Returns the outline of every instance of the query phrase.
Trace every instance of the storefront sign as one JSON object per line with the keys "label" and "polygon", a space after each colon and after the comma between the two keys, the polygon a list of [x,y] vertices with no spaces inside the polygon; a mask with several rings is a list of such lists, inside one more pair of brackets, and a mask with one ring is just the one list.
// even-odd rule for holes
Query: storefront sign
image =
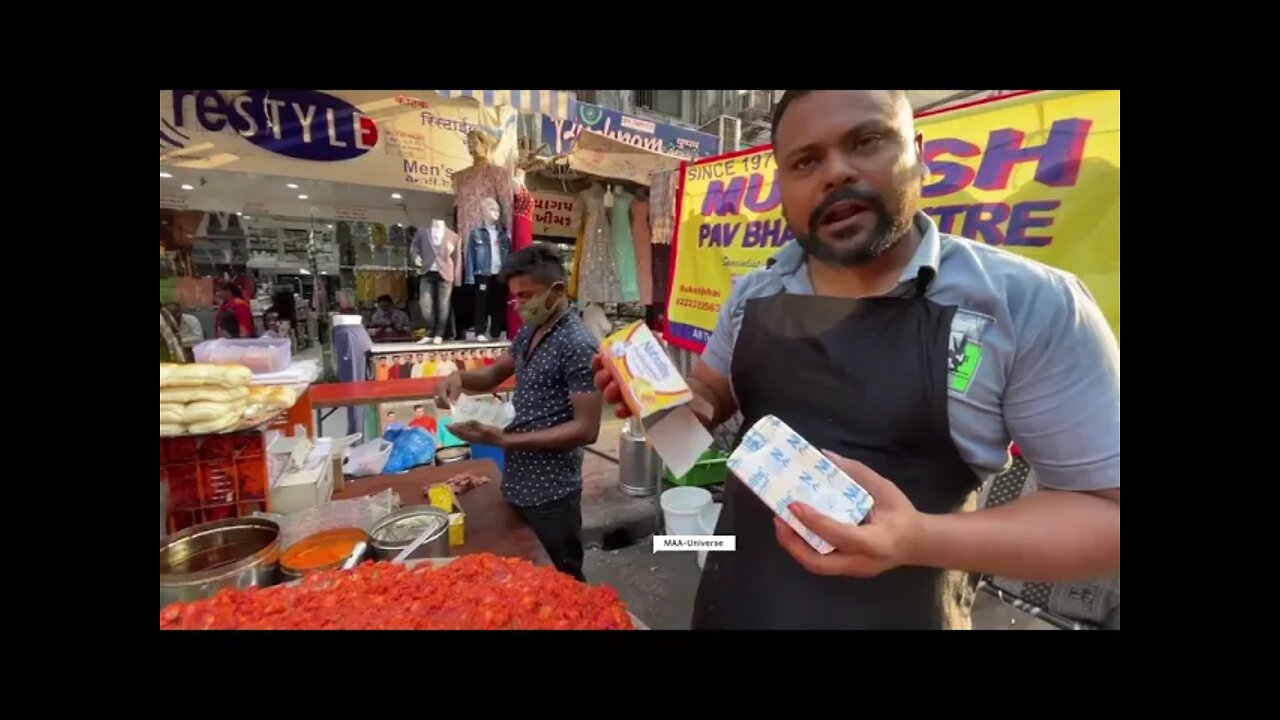
{"label": "storefront sign", "polygon": [[719,139],[714,135],[628,115],[604,107],[578,102],[577,107],[577,121],[564,120],[556,121],[545,115],[542,118],[541,141],[549,146],[551,154],[569,153],[574,147],[579,133],[585,128],[628,144],[648,150],[693,159],[711,156],[718,152]]}
{"label": "storefront sign", "polygon": [[575,238],[580,223],[576,209],[576,198],[571,195],[557,193],[538,192],[531,193],[535,204],[533,224],[533,234],[546,236]]}
{"label": "storefront sign", "polygon": [[222,170],[451,193],[453,173],[472,165],[465,137],[472,130],[481,130],[498,140],[491,157],[495,163],[513,168],[516,152],[516,113],[509,107],[488,108],[469,98],[446,99],[429,90],[402,91],[164,90],[160,92],[160,165]]}
{"label": "storefront sign", "polygon": [[[1089,288],[1119,338],[1119,196],[1120,135],[1118,91],[1035,93],[918,118],[917,129],[925,135],[924,158],[931,172],[922,190],[921,208],[935,219],[940,230],[995,245],[1076,274]],[[771,148],[765,147],[684,164],[679,192],[674,273],[669,299],[667,339],[680,347],[701,352],[736,278],[760,267],[793,237],[782,216],[781,200]]]}
{"label": "storefront sign", "polygon": [[167,127],[162,117],[161,126],[162,146],[166,140],[179,145],[178,137],[189,137],[198,125],[203,131],[216,133],[228,128],[249,142],[271,152],[297,159],[326,162],[348,160],[365,154],[378,143],[377,124],[349,103],[323,92],[306,90],[254,90],[227,97],[218,90],[201,90],[174,90],[171,94],[173,123]]}

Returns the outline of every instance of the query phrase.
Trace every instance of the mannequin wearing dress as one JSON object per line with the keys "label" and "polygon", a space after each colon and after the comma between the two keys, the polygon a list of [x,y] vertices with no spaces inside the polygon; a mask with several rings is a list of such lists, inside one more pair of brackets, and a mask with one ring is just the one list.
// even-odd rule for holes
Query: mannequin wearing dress
{"label": "mannequin wearing dress", "polygon": [[[534,211],[534,201],[525,184],[525,170],[516,169],[514,179],[514,192],[512,210],[512,251],[518,251],[533,244],[532,224]],[[506,325],[508,338],[514,338],[522,325],[514,305],[506,304]]]}
{"label": "mannequin wearing dress", "polygon": [[500,221],[504,227],[511,227],[513,193],[512,182],[502,167],[492,164],[490,154],[494,141],[481,130],[473,130],[467,135],[468,148],[473,160],[473,165],[454,174],[452,180],[455,202],[458,212],[458,235],[464,238],[481,225],[484,219],[480,204],[485,198],[496,199],[500,208]]}
{"label": "mannequin wearing dress", "polygon": [[613,190],[613,206],[610,213],[612,233],[612,244],[620,287],[621,301],[626,302],[637,302],[640,298],[638,284],[635,251],[632,230],[631,210],[634,197],[620,187]]}
{"label": "mannequin wearing dress", "polygon": [[[511,228],[512,189],[510,177],[505,169],[492,163],[491,154],[498,139],[479,129],[467,133],[467,147],[473,161],[473,166],[457,172],[452,177],[456,215],[455,228],[463,243],[467,242],[471,234],[483,224],[483,216],[480,205],[484,198],[496,199],[500,208],[500,222],[504,228]],[[465,327],[476,312],[474,287],[464,285],[463,273],[458,273],[455,278],[454,317],[456,321],[456,338],[465,339]]]}
{"label": "mannequin wearing dress", "polygon": [[582,256],[579,264],[580,274],[577,286],[579,306],[584,308],[590,303],[620,302],[618,275],[608,214],[604,204],[606,190],[602,184],[594,183],[588,188],[577,195],[577,207],[583,229],[583,241],[577,252]]}

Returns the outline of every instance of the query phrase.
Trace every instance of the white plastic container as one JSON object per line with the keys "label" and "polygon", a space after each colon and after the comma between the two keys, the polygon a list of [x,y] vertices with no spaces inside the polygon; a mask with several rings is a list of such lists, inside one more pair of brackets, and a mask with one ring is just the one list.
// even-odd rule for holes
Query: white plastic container
{"label": "white plastic container", "polygon": [[[707,506],[699,516],[699,520],[703,535],[713,535],[723,506],[723,503],[714,503]],[[704,568],[705,563],[708,551],[702,550],[697,552],[697,563],[700,570]]]}
{"label": "white plastic container", "polygon": [[282,372],[288,368],[291,362],[291,340],[284,338],[222,339],[203,341],[196,345],[193,350],[196,361],[200,363],[227,364],[238,364],[246,366],[255,374],[266,374]]}
{"label": "white plastic container", "polygon": [[660,499],[667,535],[696,535],[701,533],[700,515],[708,505],[712,504],[712,497],[709,491],[696,487],[676,487],[663,492]]}

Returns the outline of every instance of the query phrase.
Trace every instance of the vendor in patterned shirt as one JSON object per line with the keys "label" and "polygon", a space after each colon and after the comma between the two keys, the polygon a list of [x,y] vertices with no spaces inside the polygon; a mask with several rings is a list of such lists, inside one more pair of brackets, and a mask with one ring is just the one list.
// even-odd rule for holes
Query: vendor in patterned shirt
{"label": "vendor in patterned shirt", "polygon": [[597,441],[603,400],[594,387],[591,363],[597,344],[567,300],[565,271],[556,252],[533,245],[508,255],[502,272],[523,323],[508,351],[488,365],[452,374],[439,386],[437,405],[448,410],[464,391],[489,394],[513,374],[516,380],[514,421],[505,430],[470,422],[447,426],[453,434],[469,443],[497,446],[507,451],[502,486],[504,497],[537,535],[557,569],[584,582],[581,522],[582,448]]}

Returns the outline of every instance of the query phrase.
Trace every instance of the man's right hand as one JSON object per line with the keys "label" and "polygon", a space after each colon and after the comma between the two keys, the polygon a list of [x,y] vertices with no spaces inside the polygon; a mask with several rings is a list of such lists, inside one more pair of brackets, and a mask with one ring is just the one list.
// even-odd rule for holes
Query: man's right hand
{"label": "man's right hand", "polygon": [[[611,371],[604,364],[604,359],[600,350],[592,358],[592,368],[595,373],[594,381],[595,385],[602,393],[605,400],[614,406],[615,415],[620,418],[628,418],[632,416],[632,412],[623,398],[622,391]],[[697,392],[692,378],[687,378],[693,392],[693,400],[688,404],[690,408],[702,423],[706,426],[711,427],[715,416],[715,407]]]}
{"label": "man's right hand", "polygon": [[439,383],[437,387],[435,402],[438,408],[447,410],[451,409],[463,392],[463,387],[461,373],[455,371]]}

